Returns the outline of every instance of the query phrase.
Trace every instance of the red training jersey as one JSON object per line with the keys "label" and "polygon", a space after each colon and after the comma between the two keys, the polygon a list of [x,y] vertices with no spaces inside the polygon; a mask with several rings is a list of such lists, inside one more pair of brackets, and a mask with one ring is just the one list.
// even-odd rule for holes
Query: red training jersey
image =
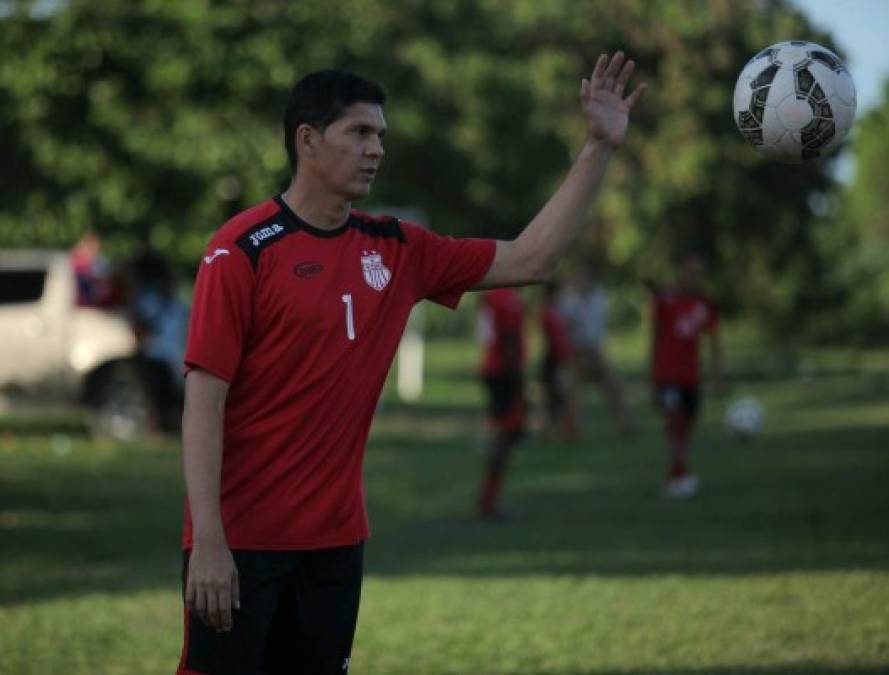
{"label": "red training jersey", "polygon": [[[481,281],[494,259],[495,241],[441,237],[414,224],[352,211],[344,225],[334,231],[319,230],[299,219],[278,196],[233,217],[212,237],[198,271],[185,360],[186,369],[202,369],[230,383],[225,408],[220,502],[227,543],[233,549],[317,549],[355,544],[369,535],[363,484],[363,452],[378,398],[413,304],[426,297],[453,309],[463,293]],[[184,549],[192,547],[192,524],[186,499],[183,538]]]}
{"label": "red training jersey", "polygon": [[522,370],[525,360],[524,318],[525,308],[523,297],[513,288],[500,288],[485,292],[481,299],[479,314],[479,336],[483,347],[481,371],[484,376],[496,376]]}
{"label": "red training jersey", "polygon": [[669,383],[696,386],[699,382],[699,339],[702,334],[715,332],[718,328],[718,311],[714,303],[701,294],[691,291],[672,289],[663,289],[655,292],[653,301],[654,321],[653,379],[657,383]]}

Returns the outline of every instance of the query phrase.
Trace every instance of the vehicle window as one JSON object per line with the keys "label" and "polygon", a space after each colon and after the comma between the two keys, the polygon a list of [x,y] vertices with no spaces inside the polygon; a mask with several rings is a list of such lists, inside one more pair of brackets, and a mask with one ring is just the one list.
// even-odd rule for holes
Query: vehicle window
{"label": "vehicle window", "polygon": [[39,300],[43,293],[46,274],[46,270],[39,269],[31,270],[0,270],[0,305],[5,304],[27,303]]}

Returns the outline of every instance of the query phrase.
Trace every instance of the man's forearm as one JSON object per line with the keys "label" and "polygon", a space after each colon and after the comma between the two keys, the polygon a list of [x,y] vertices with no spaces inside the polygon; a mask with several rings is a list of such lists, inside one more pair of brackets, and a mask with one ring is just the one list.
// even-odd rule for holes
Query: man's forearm
{"label": "man's forearm", "polygon": [[549,274],[560,257],[577,235],[595,198],[599,191],[614,149],[606,144],[588,141],[577,156],[568,174],[558,189],[515,241],[523,253],[522,257],[527,261],[529,275],[536,280],[541,280]]}
{"label": "man's forearm", "polygon": [[220,505],[220,486],[222,459],[222,433],[225,396],[213,391],[208,392],[201,382],[187,391],[183,422],[183,434],[184,472],[192,522],[193,536],[196,543],[225,541]]}

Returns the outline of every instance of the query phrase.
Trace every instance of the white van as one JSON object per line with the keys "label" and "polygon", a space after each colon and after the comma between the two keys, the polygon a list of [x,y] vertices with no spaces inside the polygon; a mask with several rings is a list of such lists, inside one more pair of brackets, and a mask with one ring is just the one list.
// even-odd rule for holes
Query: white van
{"label": "white van", "polygon": [[97,433],[120,439],[135,438],[151,426],[152,406],[140,373],[137,340],[126,313],[91,307],[78,306],[76,300],[76,280],[67,252],[40,250],[0,251],[0,400],[14,409],[20,405],[41,407],[62,404],[86,405]]}

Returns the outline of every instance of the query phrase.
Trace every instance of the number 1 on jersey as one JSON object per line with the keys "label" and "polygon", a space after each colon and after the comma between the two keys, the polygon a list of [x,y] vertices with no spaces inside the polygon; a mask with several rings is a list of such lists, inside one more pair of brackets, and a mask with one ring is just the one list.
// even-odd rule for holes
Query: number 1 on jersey
{"label": "number 1 on jersey", "polygon": [[346,328],[347,336],[350,341],[354,341],[356,338],[355,330],[352,298],[352,294],[342,294],[342,301],[346,306]]}

